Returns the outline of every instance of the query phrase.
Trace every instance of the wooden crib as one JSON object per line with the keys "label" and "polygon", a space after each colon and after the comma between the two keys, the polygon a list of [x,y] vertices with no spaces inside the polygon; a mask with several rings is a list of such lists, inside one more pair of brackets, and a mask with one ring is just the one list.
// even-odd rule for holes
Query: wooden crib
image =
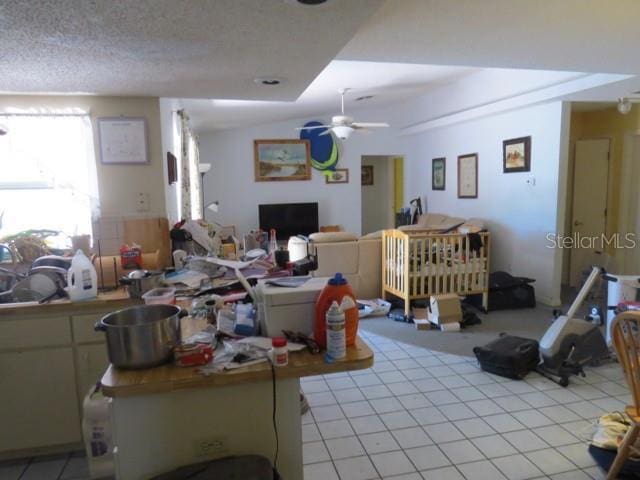
{"label": "wooden crib", "polygon": [[487,231],[469,235],[454,233],[443,234],[426,231],[416,231],[384,230],[382,238],[382,290],[383,298],[387,298],[388,293],[404,299],[405,314],[409,316],[411,300],[428,298],[433,295],[452,293],[460,295],[483,294],[483,306],[486,312],[488,305],[488,284],[490,253],[490,235]]}

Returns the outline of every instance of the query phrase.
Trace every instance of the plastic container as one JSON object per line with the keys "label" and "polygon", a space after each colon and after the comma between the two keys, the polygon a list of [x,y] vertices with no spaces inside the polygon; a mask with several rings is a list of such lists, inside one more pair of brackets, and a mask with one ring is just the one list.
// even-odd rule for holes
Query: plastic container
{"label": "plastic container", "polygon": [[287,339],[283,337],[274,337],[272,340],[272,347],[270,351],[271,358],[274,366],[279,367],[288,365],[288,354]]}
{"label": "plastic container", "polygon": [[346,357],[346,343],[345,320],[345,315],[336,301],[334,301],[326,314],[326,331],[327,355],[332,359],[340,359]]}
{"label": "plastic container", "polygon": [[97,273],[95,268],[91,262],[79,248],[73,258],[67,274],[67,292],[72,302],[90,299],[97,297]]}
{"label": "plastic container", "polygon": [[611,325],[616,314],[614,309],[620,302],[630,301],[632,302],[638,300],[640,285],[640,276],[636,275],[617,275],[607,274],[608,280],[607,308],[606,318],[606,342],[608,346],[612,345]]}
{"label": "plastic container", "polygon": [[171,287],[172,288],[155,288],[143,294],[141,298],[146,302],[144,303],[148,305],[157,304],[165,304],[174,305],[176,304],[175,295],[176,289]]}
{"label": "plastic container", "polygon": [[345,326],[346,346],[354,346],[356,338],[358,326],[359,314],[354,294],[346,279],[340,273],[336,273],[334,277],[329,280],[327,284],[321,292],[316,302],[314,324],[314,338],[321,348],[326,348],[326,314],[330,307],[334,301],[340,304],[345,296],[351,297],[353,307],[344,309],[345,321]]}
{"label": "plastic container", "polygon": [[101,478],[113,476],[115,472],[111,426],[109,412],[111,398],[103,396],[99,383],[86,396],[83,403],[83,410],[82,429],[87,459],[91,478]]}

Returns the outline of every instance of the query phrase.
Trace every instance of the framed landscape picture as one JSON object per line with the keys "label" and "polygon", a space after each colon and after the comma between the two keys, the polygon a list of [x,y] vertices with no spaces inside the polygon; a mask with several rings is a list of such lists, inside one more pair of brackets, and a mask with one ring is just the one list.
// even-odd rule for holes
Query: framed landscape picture
{"label": "framed landscape picture", "polygon": [[361,185],[365,186],[369,186],[374,184],[374,174],[373,165],[361,165]]}
{"label": "framed landscape picture", "polygon": [[432,159],[432,190],[445,190],[446,184],[446,158],[442,157],[443,158],[436,158]]}
{"label": "framed landscape picture", "polygon": [[477,153],[458,156],[458,198],[478,198],[478,157]]}
{"label": "framed landscape picture", "polygon": [[527,136],[503,141],[503,173],[524,172],[529,172],[531,168],[531,137]]}
{"label": "framed landscape picture", "polygon": [[255,181],[277,181],[310,180],[311,176],[311,166],[310,145],[308,140],[287,139],[283,140],[254,140],[254,151]]}
{"label": "framed landscape picture", "polygon": [[325,184],[344,184],[349,182],[349,170],[345,168],[346,169],[334,169],[336,170],[325,174]]}

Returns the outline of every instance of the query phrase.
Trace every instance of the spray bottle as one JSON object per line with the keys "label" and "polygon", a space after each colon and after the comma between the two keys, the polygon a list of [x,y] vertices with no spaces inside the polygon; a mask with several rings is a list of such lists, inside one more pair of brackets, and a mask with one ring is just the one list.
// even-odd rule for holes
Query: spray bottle
{"label": "spray bottle", "polygon": [[326,327],[327,359],[328,361],[340,359],[346,356],[346,341],[345,318],[345,314],[336,301],[333,301],[326,314]]}

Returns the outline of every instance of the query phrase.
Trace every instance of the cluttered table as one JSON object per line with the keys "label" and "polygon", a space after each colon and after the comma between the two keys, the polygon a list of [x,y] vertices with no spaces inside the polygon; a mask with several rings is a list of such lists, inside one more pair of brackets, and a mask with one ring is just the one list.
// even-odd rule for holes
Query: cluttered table
{"label": "cluttered table", "polygon": [[[140,370],[122,370],[109,366],[102,379],[103,395],[112,397],[111,421],[116,449],[115,461],[116,479],[121,480],[147,479],[179,467],[230,455],[262,455],[275,465],[283,479],[303,479],[300,382],[301,377],[368,368],[373,365],[374,353],[362,339],[357,338],[355,345],[348,347],[346,358],[327,363],[322,353],[313,354],[306,349],[289,353],[288,365],[273,368],[268,361],[229,370],[204,374],[199,367],[182,368],[171,364]],[[206,319],[186,317],[181,320],[182,338],[188,337],[207,327]]]}
{"label": "cluttered table", "polygon": [[[181,368],[170,364],[149,369],[139,370],[123,370],[109,366],[102,379],[103,394],[110,397],[121,397],[157,393],[163,393],[187,389],[218,387],[250,382],[270,381],[272,374],[269,362],[261,363],[219,373],[204,375],[195,368]],[[373,353],[364,341],[358,338],[355,346],[347,348],[347,356],[343,359],[327,364],[321,354],[312,354],[307,350],[290,353],[288,366],[276,369],[276,379],[295,378],[369,368],[373,363]]]}

